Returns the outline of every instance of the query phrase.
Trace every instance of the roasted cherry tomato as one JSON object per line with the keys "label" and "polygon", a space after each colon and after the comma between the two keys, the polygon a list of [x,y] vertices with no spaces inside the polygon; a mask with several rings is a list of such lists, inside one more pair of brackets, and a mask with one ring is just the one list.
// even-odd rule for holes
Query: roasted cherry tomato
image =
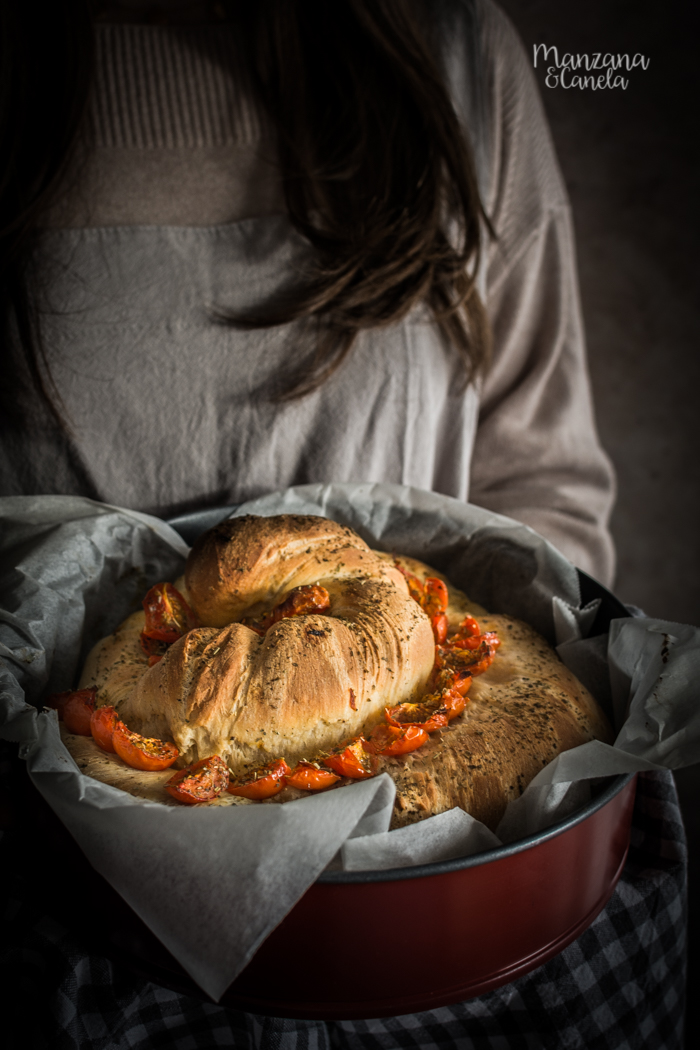
{"label": "roasted cherry tomato", "polygon": [[305,790],[322,790],[331,786],[339,780],[339,776],[327,769],[323,769],[313,763],[300,762],[285,778],[285,785]]}
{"label": "roasted cherry tomato", "polygon": [[63,718],[63,712],[68,699],[74,694],[75,690],[67,690],[62,692],[50,694],[45,701],[45,706],[56,710],[59,718],[62,722]]}
{"label": "roasted cherry tomato", "polygon": [[406,581],[410,596],[422,606],[425,598],[425,591],[424,586],[418,578],[407,570],[395,560],[395,566],[404,577]]}
{"label": "roasted cherry tomato", "polygon": [[197,625],[191,609],[179,591],[171,583],[160,583],[150,589],[143,600],[146,622],[141,637],[141,645],[146,654],[162,656],[168,647]]}
{"label": "roasted cherry tomato", "polygon": [[358,737],[343,747],[337,749],[328,756],[323,758],[323,764],[341,776],[345,776],[354,779],[365,779],[374,776],[377,770],[377,758],[368,752],[364,746],[366,742],[363,737]]}
{"label": "roasted cherry tomato", "polygon": [[448,690],[454,690],[464,697],[472,684],[472,677],[467,669],[463,668],[459,669],[451,669],[448,667],[438,668],[431,679],[435,693],[436,692],[442,693]]}
{"label": "roasted cherry tomato", "polygon": [[153,666],[161,661],[163,657],[162,655],[151,654],[148,658],[148,666],[149,668]]}
{"label": "roasted cherry tomato", "polygon": [[404,569],[396,560],[395,564],[406,580],[410,594],[424,610],[430,619],[436,643],[441,644],[447,639],[448,623],[446,612],[448,604],[448,590],[444,581],[434,577],[427,577],[424,584],[413,574]]}
{"label": "roasted cherry tomato", "polygon": [[215,755],[207,758],[202,759],[175,773],[165,785],[166,789],[171,796],[181,803],[194,804],[210,801],[217,797],[227,786],[229,782],[229,770],[221,756]]}
{"label": "roasted cherry tomato", "polygon": [[443,644],[447,638],[448,628],[448,620],[445,613],[439,613],[431,617],[431,624],[436,644]]}
{"label": "roasted cherry tomato", "polygon": [[418,725],[408,724],[397,726],[385,722],[376,726],[365,746],[369,752],[380,755],[393,756],[411,752],[423,746],[429,739],[428,733]]}
{"label": "roasted cherry tomato", "polygon": [[93,686],[85,689],[53,694],[47,699],[46,705],[56,709],[67,730],[73,734],[91,736],[90,722],[92,714],[95,709],[95,699],[98,687]]}
{"label": "roasted cherry tomato", "polygon": [[442,699],[440,695],[426,695],[420,703],[406,703],[385,709],[385,718],[388,723],[397,726],[409,724],[416,724],[426,732],[430,733],[446,726],[448,722],[447,712],[442,709]]}
{"label": "roasted cherry tomato", "polygon": [[282,618],[313,613],[326,613],[330,607],[330,596],[328,591],[320,585],[306,585],[293,589],[283,602],[274,609],[272,614],[273,622],[277,622]]}
{"label": "roasted cherry tomato", "polygon": [[426,695],[420,703],[415,704],[407,703],[385,709],[385,718],[388,723],[395,726],[414,725],[428,733],[444,727],[453,719],[463,712],[468,701],[461,693],[455,690],[445,688],[439,693]]}
{"label": "roasted cherry tomato", "polygon": [[476,619],[470,615],[466,615],[461,622],[458,628],[458,633],[467,636],[476,636],[481,634],[481,629]]}
{"label": "roasted cherry tomato", "polygon": [[112,706],[103,706],[95,709],[91,715],[90,727],[92,735],[99,747],[106,752],[115,753],[115,749],[112,740],[114,730],[119,719],[116,709]]}
{"label": "roasted cherry tomato", "polygon": [[262,636],[275,624],[281,620],[287,618],[315,613],[324,614],[330,610],[330,596],[328,591],[320,585],[303,585],[292,590],[283,601],[279,604],[269,613],[260,619],[245,619],[241,621],[252,630]]}
{"label": "roasted cherry tomato", "polygon": [[485,646],[484,649],[476,650],[480,658],[473,664],[469,668],[472,677],[477,676],[485,672],[492,665],[495,655],[495,648]]}
{"label": "roasted cherry tomato", "polygon": [[487,632],[480,636],[481,641],[479,648],[474,652],[478,658],[474,664],[469,668],[470,674],[474,676],[481,674],[488,669],[493,662],[497,648],[500,646],[500,640],[494,632]]}
{"label": "roasted cherry tomato", "polygon": [[448,606],[448,590],[446,584],[440,579],[432,577],[428,577],[425,581],[424,586],[425,595],[423,601],[423,608],[430,617],[446,611]]}
{"label": "roasted cherry tomato", "polygon": [[476,648],[464,648],[450,644],[436,647],[436,661],[440,669],[445,668],[465,671],[473,677],[486,671],[493,661],[496,650],[500,644],[500,641],[495,633],[490,632],[479,636]]}
{"label": "roasted cherry tomato", "polygon": [[462,635],[458,633],[447,640],[447,645],[452,648],[457,649],[470,650],[474,650],[478,649],[481,643],[481,635]]}
{"label": "roasted cherry tomato", "polygon": [[148,738],[129,730],[123,722],[118,721],[113,731],[112,742],[115,752],[129,765],[134,768],[146,771],[161,771],[171,766],[180,754],[178,748],[173,744],[152,738]]}
{"label": "roasted cherry tomato", "polygon": [[445,682],[445,687],[460,694],[462,697],[466,695],[472,683],[472,677],[466,669],[459,669],[450,673],[448,681]]}
{"label": "roasted cherry tomato", "polygon": [[449,638],[446,643],[450,647],[466,649],[477,649],[481,640],[481,630],[479,625],[475,618],[467,614],[458,626],[456,633]]}
{"label": "roasted cherry tomato", "polygon": [[227,789],[231,794],[255,800],[261,800],[274,796],[283,790],[285,786],[284,778],[292,771],[286,761],[282,758],[256,770],[244,777],[229,782]]}
{"label": "roasted cherry tomato", "polygon": [[469,701],[467,696],[462,695],[458,690],[446,690],[442,695],[442,704],[440,710],[445,712],[448,722],[462,713],[465,709],[466,705]]}

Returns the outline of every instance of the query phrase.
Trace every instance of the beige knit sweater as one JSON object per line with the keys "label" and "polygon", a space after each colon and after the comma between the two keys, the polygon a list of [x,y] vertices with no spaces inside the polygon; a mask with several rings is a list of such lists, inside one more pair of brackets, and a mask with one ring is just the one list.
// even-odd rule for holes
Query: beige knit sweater
{"label": "beige knit sweater", "polygon": [[581,567],[609,583],[614,565],[607,525],[613,490],[611,467],[596,438],[586,369],[570,211],[529,62],[509,22],[491,0],[443,0],[444,58],[455,104],[472,137],[484,203],[499,237],[487,251],[479,278],[495,334],[495,358],[485,381],[460,393],[460,362],[422,310],[394,327],[364,334],[340,370],[318,391],[292,404],[275,404],[268,396],[277,376],[309,349],[294,326],[246,334],[215,323],[213,308],[247,306],[274,292],[303,266],[306,248],[285,217],[272,138],[246,84],[228,27],[100,26],[97,77],[86,125],[84,156],[45,222],[37,257],[46,290],[44,331],[54,376],[74,424],[74,441],[37,433],[0,448],[2,492],[77,492],[116,504],[166,514],[208,504],[234,503],[293,484],[321,481],[388,481],[432,489],[509,515],[539,530]]}

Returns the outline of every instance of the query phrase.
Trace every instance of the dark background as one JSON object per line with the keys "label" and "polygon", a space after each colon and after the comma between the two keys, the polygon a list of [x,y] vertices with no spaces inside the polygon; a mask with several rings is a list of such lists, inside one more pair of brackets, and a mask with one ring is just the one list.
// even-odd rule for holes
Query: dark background
{"label": "dark background", "polygon": [[[625,601],[641,606],[648,615],[700,626],[700,358],[698,175],[698,120],[700,96],[697,58],[698,33],[691,15],[695,5],[628,0],[500,0],[532,57],[534,44],[556,45],[560,53],[641,53],[650,59],[649,67],[621,74],[630,79],[626,91],[547,88],[545,66],[538,60],[537,77],[573,207],[590,366],[600,434],[618,472],[619,496],[611,524],[619,555],[615,592]],[[700,765],[676,773],[689,838],[691,893],[687,1049],[700,1046],[700,1000],[695,990],[700,983]]]}
{"label": "dark background", "polygon": [[612,523],[618,551],[617,595],[642,607],[650,615],[700,626],[700,431],[698,405],[700,398],[700,313],[696,307],[699,281],[697,108],[699,100],[696,50],[699,36],[690,16],[691,5],[625,0],[587,0],[575,3],[552,0],[503,0],[502,5],[517,27],[530,57],[535,43],[556,44],[560,53],[641,53],[650,59],[649,68],[630,71],[628,89],[601,90],[547,88],[541,58],[536,73],[574,210],[582,296],[599,430],[618,472],[619,496]]}

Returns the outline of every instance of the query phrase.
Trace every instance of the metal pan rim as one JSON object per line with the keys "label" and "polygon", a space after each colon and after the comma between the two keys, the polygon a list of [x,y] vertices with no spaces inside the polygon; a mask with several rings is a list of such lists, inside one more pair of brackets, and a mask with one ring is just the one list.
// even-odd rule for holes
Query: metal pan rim
{"label": "metal pan rim", "polygon": [[468,856],[409,867],[378,870],[346,871],[326,871],[315,880],[319,883],[352,884],[423,878],[475,867],[516,855],[542,843],[562,835],[584,821],[604,807],[635,777],[636,773],[618,775],[601,792],[596,798],[557,823],[518,841]]}

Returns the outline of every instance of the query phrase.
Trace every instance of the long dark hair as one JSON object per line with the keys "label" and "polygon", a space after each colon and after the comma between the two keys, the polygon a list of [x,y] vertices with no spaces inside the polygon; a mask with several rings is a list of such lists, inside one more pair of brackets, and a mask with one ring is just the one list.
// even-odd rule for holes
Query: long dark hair
{"label": "long dark hair", "polygon": [[[277,129],[280,167],[290,221],[314,248],[312,269],[287,300],[274,302],[244,316],[219,318],[227,323],[258,327],[301,321],[314,326],[316,354],[281,395],[298,397],[321,384],[348,354],[360,330],[396,323],[419,303],[426,303],[443,333],[464,359],[465,383],[484,365],[488,355],[489,328],[474,282],[481,248],[481,222],[488,224],[480,202],[470,149],[443,82],[431,32],[431,0],[231,0],[226,11],[239,26],[255,85]],[[92,34],[88,0],[55,0],[38,19],[35,8],[21,0],[4,0],[3,15],[2,150],[11,161],[0,187],[0,265],[3,354],[18,344],[22,355],[9,368],[13,377],[23,375],[59,424],[66,425],[43,349],[27,269],[34,224],[62,178],[89,91],[92,62]]]}
{"label": "long dark hair", "polygon": [[43,346],[35,297],[31,294],[31,278],[28,268],[33,229],[38,215],[47,206],[66,170],[88,95],[92,69],[92,24],[87,0],[58,0],[37,6],[20,0],[2,0],[0,7],[0,245],[0,345],[3,380],[0,405],[6,422],[17,423],[32,405],[32,393],[64,429],[65,415],[51,376]]}

